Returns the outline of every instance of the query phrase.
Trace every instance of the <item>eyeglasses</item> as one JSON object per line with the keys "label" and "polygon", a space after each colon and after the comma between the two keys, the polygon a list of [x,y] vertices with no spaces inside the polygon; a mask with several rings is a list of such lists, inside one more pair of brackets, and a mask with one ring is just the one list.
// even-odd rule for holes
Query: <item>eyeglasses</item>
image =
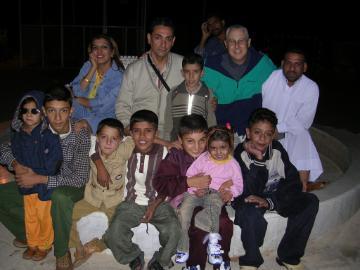
{"label": "eyeglasses", "polygon": [[34,115],[38,114],[39,112],[40,114],[40,110],[36,108],[29,109],[25,108],[21,108],[20,111],[20,113],[21,115],[26,114],[29,112]]}

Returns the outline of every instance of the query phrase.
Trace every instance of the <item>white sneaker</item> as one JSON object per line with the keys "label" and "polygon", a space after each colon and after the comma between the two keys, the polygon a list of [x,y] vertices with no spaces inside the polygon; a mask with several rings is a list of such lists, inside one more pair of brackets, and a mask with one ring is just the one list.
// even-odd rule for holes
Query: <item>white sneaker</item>
{"label": "white sneaker", "polygon": [[208,257],[208,262],[213,265],[220,265],[223,261],[222,255],[221,255],[223,252],[223,250],[221,250],[221,246],[220,245],[216,243],[212,243],[209,241],[207,249]]}
{"label": "white sneaker", "polygon": [[199,265],[195,265],[197,266],[193,266],[183,267],[182,270],[201,270],[201,269]]}
{"label": "white sneaker", "polygon": [[177,250],[175,258],[175,262],[179,264],[185,263],[188,259],[189,258],[189,254],[188,252],[178,251]]}

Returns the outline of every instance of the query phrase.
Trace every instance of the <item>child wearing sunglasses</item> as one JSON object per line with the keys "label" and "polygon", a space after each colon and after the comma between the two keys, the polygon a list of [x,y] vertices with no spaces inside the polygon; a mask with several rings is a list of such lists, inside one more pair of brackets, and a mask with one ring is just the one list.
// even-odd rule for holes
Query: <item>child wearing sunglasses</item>
{"label": "child wearing sunglasses", "polygon": [[[11,148],[13,155],[20,164],[32,169],[36,173],[43,175],[54,175],[58,172],[63,158],[62,153],[59,136],[53,133],[48,129],[46,121],[43,118],[41,108],[43,104],[44,96],[43,92],[37,91],[29,91],[21,99],[17,108],[11,125],[12,131],[11,144]],[[45,258],[51,249],[54,238],[54,234],[51,215],[50,213],[51,205],[50,197],[52,190],[47,188],[47,184],[38,184],[30,187],[19,187],[20,193],[24,195],[25,228],[28,247],[23,254],[23,258],[28,260],[39,261]]]}

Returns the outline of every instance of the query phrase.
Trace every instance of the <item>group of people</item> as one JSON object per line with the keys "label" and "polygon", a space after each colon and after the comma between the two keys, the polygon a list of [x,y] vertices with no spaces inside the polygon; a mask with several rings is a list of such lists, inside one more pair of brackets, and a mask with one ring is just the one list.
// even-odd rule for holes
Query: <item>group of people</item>
{"label": "group of people", "polygon": [[[186,263],[189,269],[205,268],[206,260],[223,269],[230,269],[229,251],[233,232],[233,223],[228,216],[225,205],[230,203],[235,210],[235,224],[241,227],[241,239],[246,253],[239,259],[240,269],[257,269],[264,262],[259,250],[264,240],[267,224],[263,216],[266,210],[275,211],[288,219],[287,229],[278,249],[277,262],[289,269],[304,269],[301,260],[318,211],[319,202],[315,195],[306,192],[308,180],[315,181],[322,172],[321,162],[308,130],[314,119],[319,93],[317,84],[303,74],[307,68],[305,53],[294,48],[286,52],[280,70],[276,69],[270,58],[254,49],[246,27],[239,25],[225,26],[225,20],[212,14],[202,26],[202,39],[195,51],[183,57],[170,51],[175,43],[174,25],[169,18],[157,18],[151,24],[146,38],[151,49],[125,69],[120,60],[117,45],[113,39],[103,34],[93,38],[88,48],[89,58],[71,84],[71,91],[62,86],[53,87],[46,92],[34,91],[26,93],[19,103],[12,124],[13,134],[10,143],[1,145],[0,162],[15,172],[16,182],[0,185],[0,221],[15,235],[14,246],[26,248],[22,258],[38,261],[44,259],[54,246],[57,270],[72,269],[82,264],[94,253],[109,247],[118,262],[139,270],[144,267],[144,253],[132,240],[133,233],[131,229],[143,222],[153,224],[159,232],[160,249],[148,263],[148,269],[167,269],[173,266],[171,257],[175,255],[175,263]],[[77,224],[81,218],[98,211],[105,213],[110,225],[103,235],[85,243],[81,239]],[[73,261],[69,247],[76,248]]]}

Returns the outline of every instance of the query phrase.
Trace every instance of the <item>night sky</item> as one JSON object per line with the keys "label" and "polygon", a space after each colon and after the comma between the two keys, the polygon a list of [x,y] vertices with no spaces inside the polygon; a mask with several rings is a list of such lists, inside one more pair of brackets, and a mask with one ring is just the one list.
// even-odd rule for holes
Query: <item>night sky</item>
{"label": "night sky", "polygon": [[[180,1],[164,0],[147,0],[146,21],[156,16],[167,16],[173,19],[176,25],[176,40],[173,51],[182,54],[190,51],[197,45],[201,36],[200,25],[208,13],[219,13],[224,16],[227,25],[237,23],[248,27],[253,47],[268,54],[275,64],[279,65],[284,50],[288,47],[302,47],[308,54],[310,68],[308,75],[320,85],[320,99],[316,122],[323,124],[347,128],[360,133],[360,121],[354,122],[350,115],[354,113],[355,99],[351,97],[358,92],[357,78],[360,71],[360,46],[358,25],[359,9],[345,1],[337,1],[334,5],[329,1],[324,2],[318,1],[228,1],[184,0]],[[27,31],[22,38],[27,41],[23,52],[31,55],[40,48],[38,34],[33,34],[29,24],[37,27],[42,23],[46,25],[60,25],[60,0],[21,0],[22,12],[21,20]],[[6,31],[6,42],[0,39],[0,62],[14,58],[19,54],[19,35],[18,0],[2,2],[0,10],[0,31]],[[103,0],[63,0],[64,10],[63,20],[65,25],[101,26],[103,22]],[[144,0],[107,0],[107,24],[111,26],[136,26],[143,23],[140,5]],[[72,28],[64,28],[65,42],[65,66],[80,67],[86,55],[81,44],[80,33]],[[124,34],[109,29],[110,34],[117,40],[122,54],[140,55],[143,51],[135,44],[135,35],[129,32],[126,46]],[[48,28],[45,32],[51,42],[45,41],[45,52],[56,59],[53,63],[51,57],[47,58],[48,64],[56,64],[58,58],[57,39]],[[101,27],[86,33],[86,44],[95,31],[101,32]],[[43,12],[39,13],[41,5]]]}

